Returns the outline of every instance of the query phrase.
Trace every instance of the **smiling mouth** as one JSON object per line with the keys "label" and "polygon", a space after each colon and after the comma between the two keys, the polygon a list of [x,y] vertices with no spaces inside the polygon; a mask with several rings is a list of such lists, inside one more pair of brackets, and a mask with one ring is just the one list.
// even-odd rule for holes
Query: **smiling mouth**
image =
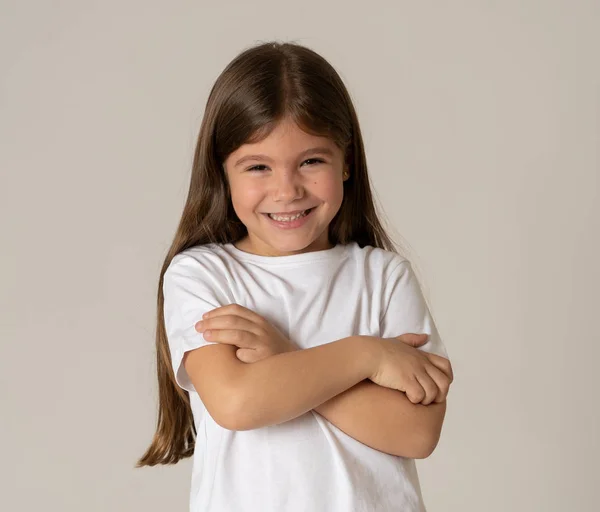
{"label": "smiling mouth", "polygon": [[262,213],[274,220],[284,220],[282,221],[300,218],[304,217],[311,213],[316,207],[313,207],[305,210],[298,210],[294,212],[284,213]]}
{"label": "smiling mouth", "polygon": [[279,216],[279,215],[272,213],[262,213],[269,221],[274,222],[281,227],[287,226],[288,227],[298,227],[304,223],[304,219],[310,215],[317,207],[313,207],[303,211],[299,211],[293,215],[288,214]]}

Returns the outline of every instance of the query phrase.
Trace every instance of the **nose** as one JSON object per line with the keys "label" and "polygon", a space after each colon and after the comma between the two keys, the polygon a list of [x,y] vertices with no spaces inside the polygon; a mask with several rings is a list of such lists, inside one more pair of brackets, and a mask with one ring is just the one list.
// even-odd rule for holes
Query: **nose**
{"label": "nose", "polygon": [[274,187],[273,196],[275,201],[282,202],[292,202],[303,197],[304,189],[300,179],[295,172],[286,170],[280,173],[274,180]]}

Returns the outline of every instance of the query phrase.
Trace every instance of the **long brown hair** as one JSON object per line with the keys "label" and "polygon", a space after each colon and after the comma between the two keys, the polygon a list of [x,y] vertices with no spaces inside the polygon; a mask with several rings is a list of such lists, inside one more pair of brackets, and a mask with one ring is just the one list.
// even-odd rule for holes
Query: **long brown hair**
{"label": "long brown hair", "polygon": [[380,223],[373,199],[362,138],[356,113],[349,94],[339,75],[325,59],[311,49],[295,43],[266,42],[246,49],[231,61],[216,80],[208,98],[196,146],[188,195],[173,241],[161,269],[158,287],[156,340],[159,405],[156,432],[149,448],[137,463],[136,467],[172,464],[193,454],[196,434],[188,393],[175,383],[164,322],[162,285],[165,271],[175,255],[193,246],[209,243],[235,243],[248,233],[233,209],[223,165],[227,156],[245,143],[256,142],[267,136],[280,120],[289,117],[310,134],[328,137],[343,150],[349,167],[350,177],[344,183],[344,197],[340,209],[329,226],[329,239],[332,244],[356,242],[362,247],[369,245],[398,253],[394,244]]}

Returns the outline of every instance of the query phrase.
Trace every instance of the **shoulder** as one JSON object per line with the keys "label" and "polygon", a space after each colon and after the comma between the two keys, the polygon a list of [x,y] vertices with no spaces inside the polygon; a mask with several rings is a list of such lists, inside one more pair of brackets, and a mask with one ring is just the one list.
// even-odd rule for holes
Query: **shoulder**
{"label": "shoulder", "polygon": [[173,257],[166,270],[165,274],[173,274],[181,272],[198,272],[219,270],[225,268],[227,264],[227,253],[219,244],[205,244],[192,247],[178,253]]}
{"label": "shoulder", "polygon": [[166,287],[170,283],[178,282],[179,283],[183,282],[200,284],[204,283],[208,286],[217,286],[220,288],[227,285],[229,281],[230,267],[228,253],[220,246],[216,244],[206,244],[192,247],[178,253],[173,257],[164,273],[164,282]]}
{"label": "shoulder", "polygon": [[398,253],[369,245],[361,247],[355,242],[348,245],[348,256],[358,265],[366,270],[369,270],[379,275],[384,274],[390,274],[400,267],[410,266],[410,261],[406,258]]}
{"label": "shoulder", "polygon": [[201,298],[207,301],[211,296],[216,302],[231,303],[230,293],[232,281],[230,268],[225,251],[217,246],[203,245],[190,248],[176,254],[172,259],[164,273],[162,285],[165,301],[169,300],[173,304],[184,302]]}

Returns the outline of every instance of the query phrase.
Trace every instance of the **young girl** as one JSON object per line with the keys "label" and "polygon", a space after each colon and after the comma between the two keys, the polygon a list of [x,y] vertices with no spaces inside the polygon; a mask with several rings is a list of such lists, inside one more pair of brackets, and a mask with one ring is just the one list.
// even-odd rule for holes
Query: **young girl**
{"label": "young girl", "polygon": [[208,99],[195,154],[188,198],[176,234],[161,271],[158,300],[157,351],[159,406],[157,433],[138,465],[172,464],[193,455],[190,507],[191,512],[324,512],[425,511],[414,460],[430,456],[439,439],[453,371],[409,261],[397,253],[378,220],[372,198],[360,128],[349,94],[333,67],[314,51],[294,43],[266,43],[246,50],[235,58],[218,77]]}

